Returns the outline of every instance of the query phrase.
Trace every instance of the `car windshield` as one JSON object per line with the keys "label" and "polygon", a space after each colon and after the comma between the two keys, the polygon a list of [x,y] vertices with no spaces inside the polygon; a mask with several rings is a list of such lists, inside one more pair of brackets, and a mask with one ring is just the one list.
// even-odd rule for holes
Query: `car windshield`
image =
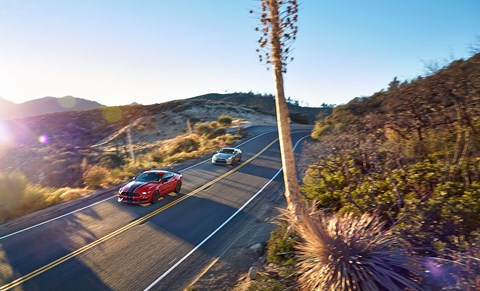
{"label": "car windshield", "polygon": [[232,154],[234,153],[234,149],[222,149],[218,152],[220,153],[227,154]]}
{"label": "car windshield", "polygon": [[150,173],[143,173],[139,175],[136,179],[136,181],[143,182],[155,182],[160,181],[160,176],[158,173],[152,172],[148,172]]}

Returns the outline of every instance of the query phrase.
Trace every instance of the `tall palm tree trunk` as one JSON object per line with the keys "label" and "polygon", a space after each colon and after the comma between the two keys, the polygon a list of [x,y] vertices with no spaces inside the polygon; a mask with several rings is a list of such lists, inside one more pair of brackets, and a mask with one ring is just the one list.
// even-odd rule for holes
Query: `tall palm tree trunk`
{"label": "tall palm tree trunk", "polygon": [[276,96],[275,100],[278,131],[285,187],[285,195],[289,211],[297,218],[302,214],[303,206],[296,173],[296,169],[291,138],[291,133],[289,121],[289,115],[284,90],[282,52],[282,48],[280,38],[282,34],[278,12],[279,12],[277,1],[270,1],[270,4],[275,6],[270,10],[271,32],[271,48],[272,62],[276,87]]}

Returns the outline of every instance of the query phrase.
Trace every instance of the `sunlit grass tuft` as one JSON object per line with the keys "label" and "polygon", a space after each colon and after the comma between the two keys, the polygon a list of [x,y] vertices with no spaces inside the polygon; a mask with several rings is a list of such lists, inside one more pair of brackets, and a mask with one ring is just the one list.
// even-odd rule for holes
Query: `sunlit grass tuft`
{"label": "sunlit grass tuft", "polygon": [[29,184],[27,178],[22,173],[16,172],[9,173],[0,173],[0,198],[2,202],[0,205],[0,224],[10,219],[14,218],[54,205],[84,196],[90,192],[88,189],[61,188],[59,189],[45,187]]}
{"label": "sunlit grass tuft", "polygon": [[168,166],[177,163],[190,159],[198,158],[210,153],[214,152],[220,148],[231,145],[236,141],[244,137],[244,133],[231,134],[226,132],[226,128],[218,127],[218,122],[214,121],[210,122],[196,123],[194,127],[194,132],[177,137],[173,139],[162,142],[157,148],[148,153],[138,156],[138,160],[142,161],[137,165],[141,168],[152,168]]}
{"label": "sunlit grass tuft", "polygon": [[84,174],[83,177],[85,185],[90,189],[97,189],[102,187],[106,181],[109,176],[109,170],[106,168],[98,165],[94,165],[87,169]]}

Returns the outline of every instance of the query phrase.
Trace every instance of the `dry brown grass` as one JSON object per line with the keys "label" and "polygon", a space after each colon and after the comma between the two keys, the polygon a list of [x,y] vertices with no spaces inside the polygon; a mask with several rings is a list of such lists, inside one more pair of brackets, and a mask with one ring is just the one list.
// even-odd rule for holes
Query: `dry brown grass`
{"label": "dry brown grass", "polygon": [[16,172],[11,173],[0,173],[0,198],[2,202],[0,205],[0,223],[2,223],[13,218],[17,217],[54,205],[81,197],[87,195],[90,191],[86,189],[69,188],[67,187],[58,189],[29,184],[27,178],[22,173]]}
{"label": "dry brown grass", "polygon": [[110,174],[108,169],[104,167],[98,165],[94,165],[87,169],[84,174],[83,177],[85,185],[90,189],[97,189],[101,187],[106,181]]}
{"label": "dry brown grass", "polygon": [[329,215],[321,213],[317,213],[306,216],[295,224],[296,228],[303,240],[297,246],[300,262],[298,266],[299,278],[303,290],[402,290],[406,288],[415,290],[419,289],[416,277],[420,274],[420,267],[419,260],[409,255],[402,248],[403,242],[396,237],[391,229],[387,229],[384,222],[380,221],[376,216],[365,214],[360,217]]}

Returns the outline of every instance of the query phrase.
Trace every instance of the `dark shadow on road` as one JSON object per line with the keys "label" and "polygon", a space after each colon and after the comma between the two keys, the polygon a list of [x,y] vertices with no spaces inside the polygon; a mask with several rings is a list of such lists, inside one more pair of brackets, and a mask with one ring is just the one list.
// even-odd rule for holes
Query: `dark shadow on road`
{"label": "dark shadow on road", "polygon": [[[14,280],[40,268],[68,254],[77,249],[79,245],[84,245],[97,239],[96,235],[87,227],[83,225],[82,221],[77,214],[72,214],[55,221],[49,223],[47,228],[43,227],[35,228],[4,239],[0,241],[0,270],[2,275],[0,277],[0,287]],[[97,275],[81,262],[77,261],[81,274],[78,275],[87,279],[95,289],[105,290],[109,289]],[[40,280],[44,275],[48,276],[48,271],[20,285],[26,290],[54,290],[47,283]],[[99,219],[99,215],[91,208],[89,210],[82,213],[95,219]],[[62,281],[63,275],[49,279],[51,283],[59,284]],[[63,264],[52,268],[64,268]],[[67,269],[62,272],[67,275]]]}
{"label": "dark shadow on road", "polygon": [[[237,211],[236,199],[229,197],[223,200],[206,198],[221,194],[228,196],[230,191],[237,193],[250,187],[249,181],[242,178],[235,186],[231,185],[229,190],[219,190],[226,193],[209,193],[225,181],[215,184],[196,195],[189,197],[140,224],[113,238],[108,243],[95,246],[96,250],[111,257],[118,256],[105,246],[118,240],[130,240],[140,247],[124,254],[125,258],[122,265],[116,266],[121,270],[129,269],[128,261],[155,259],[161,261],[165,258],[142,257],[143,246],[158,245],[166,245],[169,241],[161,242],[165,238],[175,238],[179,245],[173,247],[184,247],[187,252],[200,243]],[[57,221],[49,223],[48,228],[37,228],[4,240],[0,241],[0,272],[0,286],[50,263],[99,238],[97,232],[83,224],[85,216],[91,220],[102,221],[105,217],[93,208],[88,208],[77,214],[69,215]],[[76,286],[66,282],[84,282],[79,289],[93,289],[108,290],[113,287],[107,285],[92,268],[77,257],[73,257],[27,282],[24,286],[33,290],[43,290],[62,289],[65,285]],[[114,198],[105,203],[124,214],[120,226],[115,225],[115,230],[168,204],[185,196],[191,189],[185,189],[180,193],[165,196],[157,205],[127,205],[117,203]],[[278,170],[278,159],[279,155],[278,144],[270,148],[250,164],[243,166],[231,175],[245,174],[269,180]],[[228,232],[229,226],[236,221],[254,221],[258,219],[251,213],[241,210],[236,217],[218,233]],[[212,165],[207,163],[195,171],[219,174],[229,171],[233,167],[218,167],[211,170]],[[218,255],[219,249],[205,243],[199,250],[201,254],[212,258]],[[156,232],[155,241],[149,241],[150,235],[141,231],[146,226]],[[100,269],[110,267],[111,262],[100,261],[92,260]],[[142,233],[141,237],[133,237],[129,232],[136,232]],[[251,144],[245,146],[247,158],[248,157]],[[155,255],[155,250],[148,252],[149,255]]]}

